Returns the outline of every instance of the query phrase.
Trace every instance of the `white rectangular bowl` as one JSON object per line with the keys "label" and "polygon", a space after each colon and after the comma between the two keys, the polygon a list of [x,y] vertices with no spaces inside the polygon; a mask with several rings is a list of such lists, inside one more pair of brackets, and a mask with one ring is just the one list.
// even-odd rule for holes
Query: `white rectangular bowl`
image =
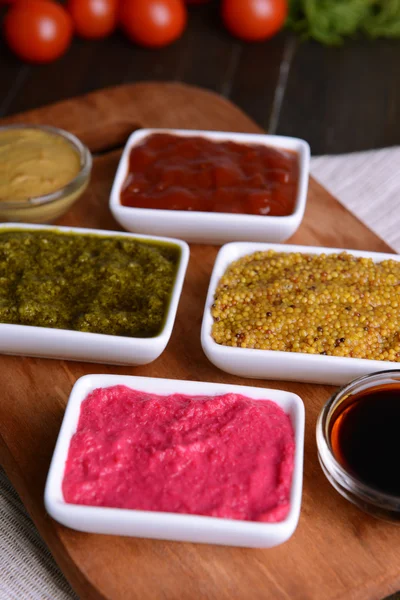
{"label": "white rectangular bowl", "polygon": [[[115,375],[88,375],[79,379],[74,386],[70,396],[52,459],[45,488],[45,505],[48,513],[57,521],[68,527],[87,532],[169,540],[251,547],[270,547],[283,543],[293,534],[298,522],[301,505],[303,470],[304,426],[304,404],[298,395],[289,392],[251,387],[187,381]],[[290,416],[295,436],[295,453],[289,513],[285,520],[277,523],[265,523],[172,513],[86,506],[65,503],[62,491],[62,483],[71,439],[77,429],[81,403],[93,389],[110,387],[115,385],[125,385],[133,389],[161,395],[177,393],[192,395],[207,395],[214,396],[229,393],[238,393],[254,399],[268,399],[274,401]]]}
{"label": "white rectangular bowl", "polygon": [[362,375],[387,369],[400,369],[400,363],[356,358],[351,358],[291,352],[251,349],[225,346],[216,343],[211,334],[213,322],[211,311],[217,285],[229,265],[243,256],[260,251],[272,250],[285,253],[298,252],[312,254],[327,254],[347,252],[357,257],[371,258],[375,263],[390,259],[400,261],[400,255],[361,251],[307,246],[291,245],[244,243],[232,243],[223,246],[217,256],[214,266],[207,296],[201,331],[201,341],[203,350],[210,361],[223,371],[243,377],[342,385]]}
{"label": "white rectangular bowl", "polygon": [[[142,233],[177,237],[193,243],[222,244],[233,241],[281,242],[289,238],[298,229],[304,214],[308,189],[310,154],[310,148],[307,142],[298,138],[260,134],[251,134],[172,129],[141,129],[133,133],[128,140],[119,163],[110,198],[110,210],[117,221],[127,230]],[[153,133],[165,133],[181,136],[200,136],[213,141],[230,141],[243,144],[255,144],[298,152],[299,160],[299,179],[297,196],[294,212],[288,216],[269,216],[192,211],[148,209],[123,206],[120,201],[121,190],[128,173],[129,165],[129,156],[132,148]]]}
{"label": "white rectangular bowl", "polygon": [[7,354],[74,360],[111,364],[141,365],[149,363],[156,359],[164,350],[171,336],[189,257],[189,249],[186,243],[179,240],[138,235],[102,230],[27,224],[8,223],[0,225],[0,231],[11,230],[25,230],[52,231],[79,234],[97,235],[103,237],[123,237],[134,240],[152,242],[164,242],[173,244],[180,248],[181,253],[174,285],[163,328],[158,335],[150,338],[133,338],[70,330],[12,324],[0,323],[0,353]]}

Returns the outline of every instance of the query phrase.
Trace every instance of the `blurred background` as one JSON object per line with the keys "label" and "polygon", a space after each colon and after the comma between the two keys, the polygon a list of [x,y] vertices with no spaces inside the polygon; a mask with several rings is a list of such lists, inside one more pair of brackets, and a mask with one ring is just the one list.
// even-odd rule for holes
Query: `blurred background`
{"label": "blurred background", "polygon": [[[390,11],[379,17],[387,19],[378,31],[366,31],[361,16],[354,16],[354,11],[371,6],[370,0],[324,0],[317,2],[319,14],[306,15],[301,4],[313,6],[313,2],[292,1],[288,7],[295,22],[264,41],[253,43],[238,38],[249,34],[244,16],[242,31],[235,31],[235,24],[228,22],[230,6],[224,8],[219,0],[204,1],[200,4],[187,4],[187,24],[183,27],[177,26],[175,42],[160,48],[147,48],[135,42],[135,33],[120,27],[103,39],[84,39],[76,34],[63,55],[54,62],[38,65],[22,60],[9,48],[12,37],[4,24],[0,50],[0,117],[109,86],[145,80],[172,80],[200,86],[221,94],[236,103],[262,127],[272,133],[297,136],[307,139],[314,155],[350,152],[395,145],[400,142],[400,85],[399,81],[400,45],[397,39],[379,39],[380,35],[395,37],[400,33],[400,3],[395,0],[378,0],[375,10]],[[258,0],[240,0],[243,11],[252,11]],[[143,21],[142,29],[150,34],[150,42],[157,41],[157,34]],[[256,33],[260,16],[252,14],[250,25]],[[282,1],[267,0],[274,10],[281,10]],[[19,2],[15,0],[11,8],[5,5],[0,9],[2,17]],[[89,28],[97,19],[82,14]],[[86,0],[76,0],[82,11]],[[32,34],[31,49],[37,43]],[[340,42],[341,32],[349,34]],[[30,32],[24,34],[29,43]]]}

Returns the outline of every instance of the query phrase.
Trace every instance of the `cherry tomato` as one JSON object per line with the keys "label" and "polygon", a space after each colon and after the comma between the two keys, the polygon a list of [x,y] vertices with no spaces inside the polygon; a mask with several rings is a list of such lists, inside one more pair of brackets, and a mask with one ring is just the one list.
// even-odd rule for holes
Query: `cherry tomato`
{"label": "cherry tomato", "polygon": [[69,0],[67,4],[67,8],[71,15],[74,23],[76,33],[80,36],[89,39],[96,39],[105,37],[111,34],[115,29],[117,24],[118,8],[118,0]]}
{"label": "cherry tomato", "polygon": [[222,17],[225,25],[232,34],[246,41],[258,41],[266,39],[276,34],[283,26],[288,14],[288,0],[223,0],[222,5]]}
{"label": "cherry tomato", "polygon": [[18,0],[8,11],[4,20],[4,30],[5,38],[11,50],[22,59],[30,62],[41,63],[51,62],[65,53],[71,43],[73,32],[72,18],[62,6],[50,0]]}
{"label": "cherry tomato", "polygon": [[120,20],[122,28],[130,39],[140,45],[148,47],[161,47],[171,43],[181,36],[185,28],[187,20],[187,13],[183,0],[122,0],[120,11]]}

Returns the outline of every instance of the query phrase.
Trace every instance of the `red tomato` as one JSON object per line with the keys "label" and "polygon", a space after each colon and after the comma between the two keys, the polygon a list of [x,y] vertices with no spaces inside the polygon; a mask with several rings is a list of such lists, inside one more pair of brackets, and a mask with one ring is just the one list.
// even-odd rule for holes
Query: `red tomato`
{"label": "red tomato", "polygon": [[117,24],[118,0],[69,0],[67,4],[67,8],[73,18],[76,33],[82,37],[90,39],[102,38],[111,34],[115,29]]}
{"label": "red tomato", "polygon": [[160,47],[165,46],[171,43],[181,36],[185,28],[187,20],[187,13],[183,0],[122,0],[120,11],[120,20],[122,28],[131,40],[141,45],[148,47]]}
{"label": "red tomato", "polygon": [[4,30],[5,38],[11,50],[22,59],[30,62],[41,63],[51,62],[65,53],[71,43],[73,32],[72,18],[62,6],[50,0],[19,0],[9,10],[4,19]]}
{"label": "red tomato", "polygon": [[288,15],[288,0],[223,0],[222,7],[222,17],[225,25],[232,34],[246,41],[258,41],[266,39],[276,34],[283,26]]}

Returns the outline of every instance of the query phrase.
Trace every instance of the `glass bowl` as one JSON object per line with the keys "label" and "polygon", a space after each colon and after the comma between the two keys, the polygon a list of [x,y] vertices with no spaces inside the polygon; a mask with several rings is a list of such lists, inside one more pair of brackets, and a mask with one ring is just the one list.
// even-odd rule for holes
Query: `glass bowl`
{"label": "glass bowl", "polygon": [[[353,475],[335,458],[331,442],[331,433],[333,425],[340,414],[352,404],[358,394],[367,390],[381,389],[386,386],[400,385],[400,370],[388,370],[367,375],[356,379],[343,387],[330,398],[323,408],[317,421],[316,434],[319,461],[326,477],[335,489],[345,498],[369,514],[390,521],[400,523],[400,497],[380,491],[368,485]],[[398,464],[393,460],[393,471],[398,470]]]}
{"label": "glass bowl", "polygon": [[89,184],[92,166],[92,157],[88,148],[74,135],[61,129],[51,126],[24,124],[0,126],[0,132],[12,129],[37,129],[61,137],[70,144],[80,157],[80,171],[69,183],[51,193],[41,196],[29,197],[23,200],[12,200],[0,201],[0,221],[7,222],[50,223],[54,221],[67,211],[83,193]]}

